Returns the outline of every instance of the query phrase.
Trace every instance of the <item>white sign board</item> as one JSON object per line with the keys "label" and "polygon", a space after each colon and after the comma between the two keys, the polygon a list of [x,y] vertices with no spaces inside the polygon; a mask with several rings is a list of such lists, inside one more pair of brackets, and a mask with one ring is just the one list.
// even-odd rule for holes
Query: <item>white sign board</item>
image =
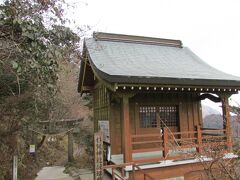
{"label": "white sign board", "polygon": [[30,145],[29,152],[31,153],[35,153],[35,145]]}
{"label": "white sign board", "polygon": [[110,145],[110,134],[109,125],[109,121],[105,120],[100,120],[99,122],[98,120],[100,130],[103,134],[103,141],[109,143]]}

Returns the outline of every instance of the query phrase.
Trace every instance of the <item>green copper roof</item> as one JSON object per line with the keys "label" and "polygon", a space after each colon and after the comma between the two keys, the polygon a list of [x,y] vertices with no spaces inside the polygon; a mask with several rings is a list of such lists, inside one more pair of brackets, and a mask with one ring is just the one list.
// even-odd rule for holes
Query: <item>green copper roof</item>
{"label": "green copper roof", "polygon": [[[131,41],[131,36],[122,37],[118,39],[116,34],[115,36],[111,34],[114,38],[96,38],[85,39],[85,45],[89,54],[91,65],[99,75],[102,78],[109,82],[124,83],[143,83],[166,84],[175,84],[182,85],[186,84],[191,85],[230,86],[240,86],[240,78],[220,71],[210,66],[193,53],[189,48],[181,46],[181,41],[179,45],[165,44],[150,40],[144,37],[145,39],[135,40]],[[159,40],[155,38],[154,40]]]}

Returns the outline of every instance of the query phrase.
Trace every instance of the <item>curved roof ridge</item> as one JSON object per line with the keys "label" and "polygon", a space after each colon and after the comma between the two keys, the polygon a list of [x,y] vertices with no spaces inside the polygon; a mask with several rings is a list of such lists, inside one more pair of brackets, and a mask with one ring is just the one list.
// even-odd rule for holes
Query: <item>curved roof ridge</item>
{"label": "curved roof ridge", "polygon": [[98,32],[94,32],[93,34],[93,38],[97,41],[108,41],[119,42],[136,43],[144,44],[159,45],[166,46],[177,47],[182,48],[182,42],[179,40],[167,39],[150,37],[138,36],[131,35],[117,34],[108,33]]}

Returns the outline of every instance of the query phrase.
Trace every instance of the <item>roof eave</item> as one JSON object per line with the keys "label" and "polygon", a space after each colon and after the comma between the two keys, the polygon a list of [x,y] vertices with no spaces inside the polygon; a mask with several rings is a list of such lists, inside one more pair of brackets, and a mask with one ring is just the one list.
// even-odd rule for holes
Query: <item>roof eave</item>
{"label": "roof eave", "polygon": [[95,71],[98,75],[102,79],[111,84],[135,84],[135,85],[139,84],[144,85],[142,84],[151,85],[172,85],[185,87],[194,86],[212,87],[225,88],[240,88],[240,81],[230,80],[201,79],[174,78],[162,77],[147,77],[141,76],[143,77],[135,76],[128,76],[110,75],[98,69],[94,66]]}

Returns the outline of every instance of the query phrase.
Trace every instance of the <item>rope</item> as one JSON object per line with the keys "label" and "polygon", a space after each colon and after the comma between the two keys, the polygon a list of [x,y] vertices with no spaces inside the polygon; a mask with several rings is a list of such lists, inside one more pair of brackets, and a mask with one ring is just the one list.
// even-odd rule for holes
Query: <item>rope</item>
{"label": "rope", "polygon": [[[172,136],[174,141],[177,146],[178,147],[181,148],[181,147],[177,141],[173,133],[163,120],[161,119],[159,114],[157,112],[157,115],[160,120],[164,126],[165,127],[166,127]],[[174,151],[177,152],[181,152],[185,154],[186,158],[188,156],[186,155],[191,153],[189,153],[184,153],[185,152],[181,149],[176,148],[176,146],[174,146],[172,145]],[[165,156],[168,156],[170,152],[168,151],[167,155]],[[160,128],[160,133],[162,131]],[[185,142],[187,142],[186,140]]]}

